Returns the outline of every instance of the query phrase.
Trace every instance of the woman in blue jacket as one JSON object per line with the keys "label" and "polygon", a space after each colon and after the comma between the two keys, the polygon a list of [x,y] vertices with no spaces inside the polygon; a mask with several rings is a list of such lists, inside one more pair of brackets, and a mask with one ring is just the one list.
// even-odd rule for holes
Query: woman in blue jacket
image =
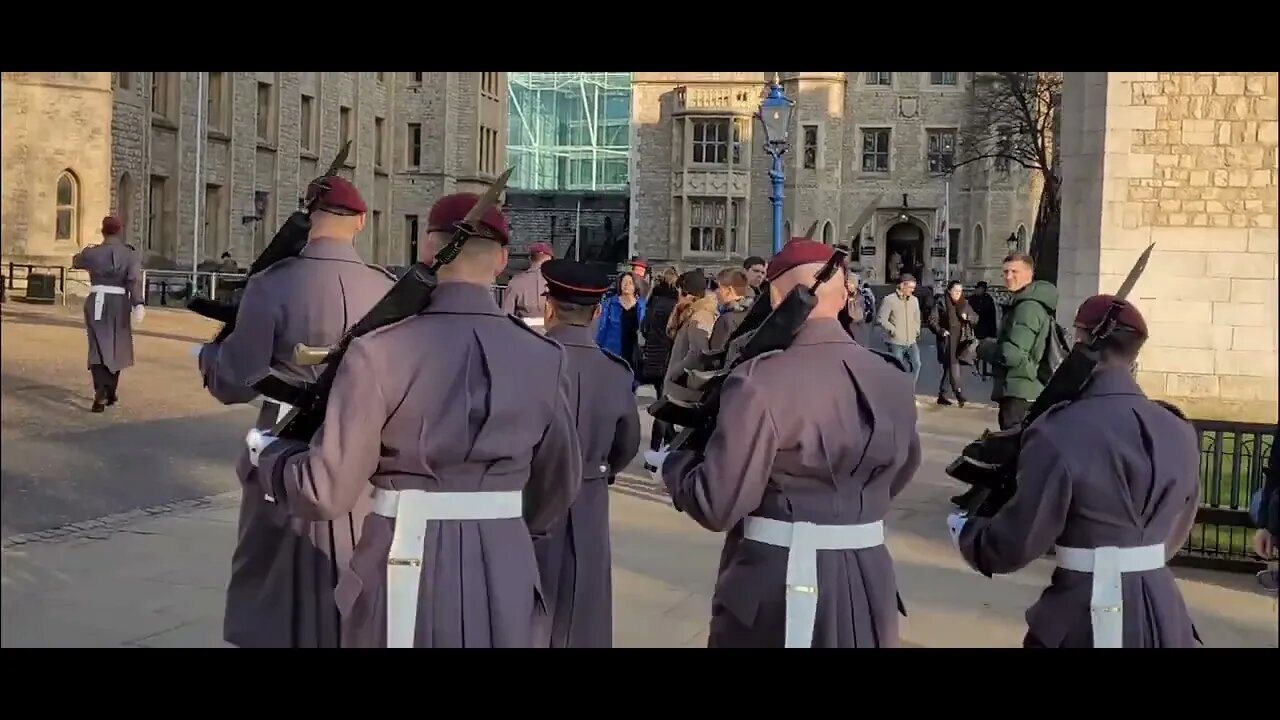
{"label": "woman in blue jacket", "polygon": [[603,300],[596,336],[596,343],[602,348],[621,357],[629,363],[634,370],[638,365],[638,343],[640,326],[645,314],[645,300],[636,295],[636,285],[631,273],[623,272],[618,277],[613,292]]}

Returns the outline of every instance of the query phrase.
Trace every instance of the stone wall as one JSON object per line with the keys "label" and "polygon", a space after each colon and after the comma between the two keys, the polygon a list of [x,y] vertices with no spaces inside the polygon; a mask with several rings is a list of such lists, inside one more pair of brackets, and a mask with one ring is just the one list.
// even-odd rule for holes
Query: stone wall
{"label": "stone wall", "polygon": [[1098,292],[1114,292],[1142,249],[1153,241],[1157,247],[1132,297],[1150,323],[1151,337],[1140,359],[1140,383],[1149,394],[1178,404],[1193,417],[1276,422],[1277,383],[1277,76],[1272,73],[1068,73],[1064,84],[1063,209],[1060,316],[1069,317],[1083,298]]}
{"label": "stone wall", "polygon": [[[82,247],[100,242],[100,223],[111,207],[112,184],[110,175],[112,135],[111,73],[48,72],[44,73],[6,72],[0,75],[1,126],[0,131],[0,238],[4,239],[0,254],[7,261],[63,265]],[[62,241],[56,240],[57,182],[65,170],[75,177],[77,194],[72,238]]]}
{"label": "stone wall", "polygon": [[[410,255],[409,216],[417,217],[422,230],[432,201],[449,191],[483,189],[496,173],[483,173],[477,165],[479,124],[491,125],[505,139],[506,90],[504,73],[497,93],[480,94],[480,73],[421,73],[421,81],[412,73],[344,72],[223,72],[226,108],[221,119],[203,118],[209,130],[201,148],[200,179],[196,174],[198,75],[181,72],[176,79],[176,111],[171,118],[157,118],[151,111],[152,73],[132,73],[125,84],[116,78],[111,124],[113,167],[110,182],[113,209],[125,217],[131,242],[161,262],[189,267],[196,233],[197,203],[204,205],[206,185],[218,186],[221,207],[200,207],[200,261],[215,259],[225,250],[246,266],[261,248],[256,245],[257,224],[263,224],[267,241],[296,207],[308,181],[327,168],[339,149],[341,107],[351,111],[353,150],[340,174],[356,183],[371,211],[356,246],[371,263],[404,264]],[[269,139],[258,139],[258,82],[272,85],[275,120]],[[315,104],[314,144],[306,149],[302,136],[302,97],[305,93]],[[407,147],[410,122],[421,125],[421,162],[409,168]],[[152,176],[168,179],[164,207],[151,208],[149,190]],[[268,192],[267,217],[256,221],[255,192]],[[383,122],[383,159],[375,160],[375,124]],[[505,147],[498,143],[497,173],[505,169]]]}
{"label": "stone wall", "polygon": [[[928,173],[927,136],[929,129],[962,129],[971,119],[977,89],[973,73],[959,73],[957,86],[931,86],[928,72],[891,73],[891,86],[868,86],[865,72],[816,73],[792,72],[779,74],[786,95],[796,102],[790,134],[793,148],[784,156],[784,221],[791,234],[800,234],[817,221],[816,238],[850,244],[862,229],[853,227],[857,217],[879,197],[868,243],[876,252],[863,260],[875,282],[884,280],[885,233],[897,220],[904,192],[908,197],[908,221],[923,232],[926,252],[933,245],[944,200],[944,182]],[[657,261],[682,263],[684,224],[674,177],[683,170],[672,127],[677,87],[743,89],[761,97],[772,73],[634,73],[632,103],[632,233],[635,250]],[[952,270],[969,280],[999,280],[999,263],[1009,249],[1004,240],[1022,225],[1030,237],[1039,189],[1030,173],[1016,167],[1008,174],[991,172],[988,163],[977,163],[964,167],[951,181],[950,226],[961,230],[958,257],[952,258]],[[769,172],[772,160],[764,150],[759,121],[752,121],[747,144],[748,252],[766,257],[771,254],[772,226]],[[866,127],[891,129],[890,170],[886,173],[862,172],[862,129]],[[805,125],[818,127],[818,149],[815,168],[804,168],[803,135]],[[975,227],[982,226],[982,242],[974,241]],[[940,271],[944,262],[940,258],[932,262]]]}

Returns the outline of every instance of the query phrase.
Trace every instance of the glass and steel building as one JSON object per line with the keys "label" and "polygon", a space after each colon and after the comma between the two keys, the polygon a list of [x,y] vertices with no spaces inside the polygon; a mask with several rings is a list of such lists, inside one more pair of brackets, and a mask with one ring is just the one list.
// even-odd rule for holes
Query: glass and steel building
{"label": "glass and steel building", "polygon": [[509,109],[507,159],[515,168],[510,184],[513,188],[529,191],[617,192],[626,190],[628,185],[628,156],[630,143],[631,73],[547,72],[543,73],[508,73]]}

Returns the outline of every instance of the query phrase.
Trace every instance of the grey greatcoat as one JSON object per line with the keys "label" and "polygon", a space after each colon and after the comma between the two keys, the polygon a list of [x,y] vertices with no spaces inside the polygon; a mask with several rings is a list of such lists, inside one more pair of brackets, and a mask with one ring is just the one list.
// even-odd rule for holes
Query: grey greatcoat
{"label": "grey greatcoat", "polygon": [[[270,373],[294,385],[315,380],[324,366],[300,367],[292,362],[295,344],[325,345],[334,343],[390,289],[393,279],[385,272],[362,262],[351,242],[314,237],[297,258],[286,259],[247,281],[234,330],[220,345],[207,344],[200,354],[200,368],[207,388],[214,397],[225,404],[248,402],[258,396],[252,385]],[[309,522],[295,518],[265,500],[245,450],[236,468],[244,489],[240,510],[237,547],[234,551],[224,619],[224,638],[241,647],[337,647],[339,638],[338,618],[332,596],[337,572],[348,562],[367,503],[361,504],[335,522]],[[274,403],[265,403],[256,425],[260,430],[274,425],[279,414]]]}
{"label": "grey greatcoat", "polygon": [[612,598],[608,487],[616,474],[624,469],[639,451],[640,422],[632,385],[631,369],[626,362],[596,346],[587,327],[560,325],[547,330],[547,336],[562,344],[568,356],[569,404],[574,409],[583,458],[583,487],[566,517],[534,543],[544,592],[551,617],[550,647],[612,647]]}
{"label": "grey greatcoat", "polygon": [[[373,489],[464,495],[477,492],[523,492],[523,516],[500,519],[431,519],[425,523],[414,647],[531,647],[546,618],[531,535],[540,535],[564,517],[582,484],[582,458],[569,400],[565,350],[500,310],[487,286],[446,281],[438,286],[430,306],[421,314],[352,341],[335,378],[324,423],[308,445],[280,439],[265,448],[259,460],[260,478],[271,478],[273,493],[293,516],[314,520],[342,517]],[[343,646],[378,647],[387,645],[388,561],[397,520],[372,512],[367,518],[348,571],[341,576],[336,595],[343,618]]]}
{"label": "grey greatcoat", "polygon": [[[805,323],[789,349],[748,360],[733,371],[722,388],[719,420],[703,456],[683,450],[670,453],[661,473],[676,505],[710,531],[728,531],[713,599],[709,643],[711,647],[783,647],[787,603],[788,549],[744,538],[744,521],[748,516],[825,525],[862,525],[884,520],[891,500],[913,477],[921,458],[910,377],[852,340],[837,319],[813,319]],[[898,595],[892,560],[885,545],[862,549],[817,550],[817,606],[811,647],[892,647],[898,645]]]}
{"label": "grey greatcoat", "polygon": [[539,267],[532,267],[512,277],[508,283],[503,297],[502,310],[519,318],[533,318],[541,321],[544,315],[546,283]]}
{"label": "grey greatcoat", "polygon": [[[1199,498],[1199,440],[1190,423],[1146,397],[1126,369],[1107,369],[1096,373],[1079,400],[1050,409],[1026,430],[1018,470],[1018,489],[1010,502],[990,519],[970,519],[957,538],[964,558],[986,575],[1010,573],[1026,566],[1058,544],[1067,548],[1134,547],[1164,544],[1166,560],[1182,546],[1192,529]],[[1122,574],[1123,647],[1190,647],[1194,641],[1194,629],[1171,570],[1164,568]],[[1092,647],[1092,575],[1058,567],[1040,600],[1027,611],[1027,647]]]}
{"label": "grey greatcoat", "polygon": [[[83,304],[88,342],[88,366],[102,365],[114,373],[133,365],[134,357],[131,324],[131,313],[133,306],[144,304],[145,294],[140,255],[117,238],[108,238],[104,243],[86,248],[72,258],[72,267],[88,271],[91,287],[124,288],[124,294],[91,291]],[[101,301],[101,315],[95,318],[97,306]]]}

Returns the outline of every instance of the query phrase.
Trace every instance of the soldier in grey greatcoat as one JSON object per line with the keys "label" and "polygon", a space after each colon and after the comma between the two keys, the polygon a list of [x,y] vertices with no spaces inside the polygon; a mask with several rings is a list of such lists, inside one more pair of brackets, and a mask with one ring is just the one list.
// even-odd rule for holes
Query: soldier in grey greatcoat
{"label": "soldier in grey greatcoat", "polygon": [[[661,464],[661,475],[677,507],[709,530],[727,533],[712,603],[710,647],[893,647],[899,644],[897,589],[892,559],[884,543],[884,521],[891,500],[912,479],[921,459],[910,377],[875,353],[855,343],[837,318],[846,303],[844,272],[838,272],[818,290],[817,305],[788,349],[755,357],[737,366],[722,387],[717,425],[703,456],[691,451],[672,451]],[[775,306],[796,284],[809,285],[834,248],[799,238],[789,243],[769,264],[767,278]]]}
{"label": "soldier in grey greatcoat", "polygon": [[568,356],[569,398],[574,410],[583,459],[583,486],[567,516],[534,544],[551,621],[550,647],[612,647],[612,593],[608,486],[638,453],[641,432],[637,405],[632,390],[632,370],[623,359],[597,346],[588,328],[610,283],[605,272],[568,260],[550,260],[541,267],[548,288],[545,334],[563,345]]}
{"label": "soldier in grey greatcoat", "polygon": [[508,283],[502,301],[502,310],[523,320],[531,327],[541,328],[544,323],[546,283],[540,269],[542,265],[553,257],[553,250],[549,244],[542,242],[535,242],[529,246],[530,266],[525,271],[512,277]]}
{"label": "soldier in grey greatcoat", "polygon": [[[1079,399],[1050,408],[1025,429],[1017,469],[1017,490],[1010,502],[989,519],[971,519],[954,512],[947,521],[963,557],[975,569],[988,576],[1015,572],[1054,548],[1058,567],[1040,600],[1027,611],[1026,647],[1190,647],[1196,634],[1174,577],[1165,564],[1185,542],[1194,523],[1199,497],[1199,440],[1191,424],[1173,407],[1147,399],[1129,370],[1148,334],[1145,322],[1135,307],[1123,301],[1116,331],[1101,347],[1103,359]],[[1086,339],[1115,298],[1102,294],[1084,301],[1076,316],[1077,339]]]}
{"label": "soldier in grey greatcoat", "polygon": [[[261,394],[256,385],[269,376],[294,386],[316,381],[324,366],[301,367],[293,362],[293,349],[298,342],[316,346],[335,342],[391,288],[392,276],[362,261],[352,242],[365,223],[367,207],[353,185],[340,177],[325,178],[326,190],[313,183],[312,192],[320,194],[308,240],[299,257],[283,260],[249,279],[241,300],[234,331],[220,343],[203,345],[198,362],[208,392],[225,404],[249,402]],[[363,517],[370,507],[367,497],[331,522],[313,522],[291,517],[265,499],[246,451],[236,467],[244,488],[224,618],[224,639],[240,647],[338,647],[339,621],[333,593],[338,573],[347,566]],[[288,412],[289,405],[265,397],[255,427],[267,429]]]}
{"label": "soldier in grey greatcoat", "polygon": [[[342,517],[372,490],[374,506],[336,594],[343,621],[344,647],[533,647],[546,614],[532,542],[564,517],[583,483],[582,457],[568,394],[567,356],[562,347],[501,310],[490,288],[507,263],[507,221],[498,209],[490,206],[454,261],[442,267],[430,305],[421,313],[351,341],[334,380],[325,419],[310,443],[267,438],[258,460],[263,487],[290,515],[314,521]],[[445,196],[432,207],[424,249],[429,257],[450,240],[454,228],[479,200],[473,193]]]}
{"label": "soldier in grey greatcoat", "polygon": [[120,372],[134,363],[134,356],[131,322],[141,322],[145,314],[145,293],[140,254],[123,242],[121,222],[116,218],[108,215],[102,222],[103,243],[85,248],[72,258],[72,268],[87,270],[90,278],[90,292],[84,303],[84,314],[88,344],[88,364],[94,387],[94,398],[91,410],[97,414],[118,401],[118,387]]}

